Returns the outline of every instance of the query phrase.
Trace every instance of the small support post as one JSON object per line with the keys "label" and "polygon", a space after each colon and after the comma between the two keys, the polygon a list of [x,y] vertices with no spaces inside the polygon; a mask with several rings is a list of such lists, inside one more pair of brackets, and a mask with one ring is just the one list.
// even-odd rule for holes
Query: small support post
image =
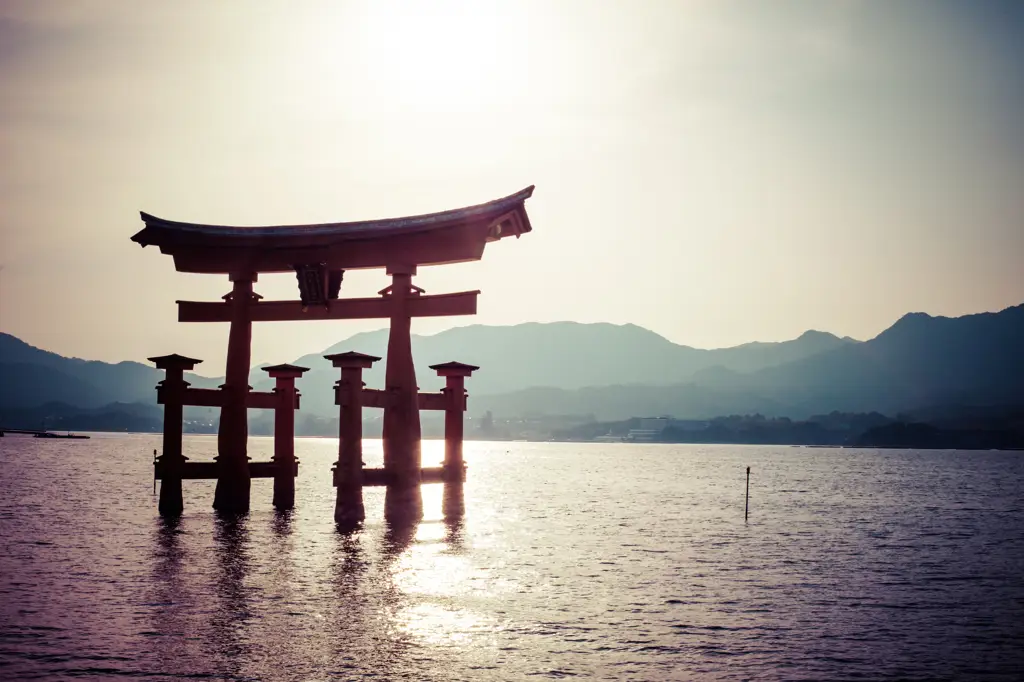
{"label": "small support post", "polygon": [[336,403],[339,407],[339,448],[338,459],[333,470],[333,478],[337,491],[335,514],[335,523],[348,525],[364,521],[365,515],[362,492],[363,477],[362,442],[362,392],[364,385],[362,375],[363,369],[368,369],[381,358],[351,351],[343,353],[324,356],[336,367],[341,368],[341,377],[335,386]]}
{"label": "small support post", "polygon": [[294,434],[295,414],[299,394],[295,386],[295,380],[303,375],[309,368],[285,364],[262,368],[277,382],[273,391],[278,398],[274,410],[275,415],[274,428],[274,452],[273,459],[275,466],[273,504],[276,509],[283,510],[294,508],[295,490],[295,477],[298,462],[294,453]]}
{"label": "small support post", "polygon": [[480,367],[452,361],[447,363],[429,366],[440,376],[446,378],[446,385],[442,392],[446,397],[445,422],[445,436],[444,481],[462,483],[465,479],[465,466],[463,458],[464,414],[466,407],[465,379]]}
{"label": "small support post", "polygon": [[190,383],[184,381],[183,375],[184,371],[193,369],[201,360],[174,354],[148,359],[166,372],[165,378],[157,386],[158,402],[164,406],[163,419],[163,453],[154,462],[154,477],[158,468],[161,473],[161,481],[158,509],[162,516],[177,516],[183,512],[182,481],[184,464],[187,459],[182,453],[183,408],[185,391]]}

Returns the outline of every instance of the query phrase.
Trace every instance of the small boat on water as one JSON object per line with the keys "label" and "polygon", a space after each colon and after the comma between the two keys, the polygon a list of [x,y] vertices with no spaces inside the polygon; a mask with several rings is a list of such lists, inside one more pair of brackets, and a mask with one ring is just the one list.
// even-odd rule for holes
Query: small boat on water
{"label": "small boat on water", "polygon": [[47,432],[39,432],[34,435],[35,438],[67,439],[88,439],[91,437],[87,435],[74,434],[70,432],[62,434]]}

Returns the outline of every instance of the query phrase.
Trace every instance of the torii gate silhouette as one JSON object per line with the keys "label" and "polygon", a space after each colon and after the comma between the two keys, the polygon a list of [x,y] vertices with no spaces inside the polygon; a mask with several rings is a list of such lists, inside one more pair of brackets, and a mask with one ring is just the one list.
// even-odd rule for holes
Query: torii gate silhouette
{"label": "torii gate silhouette", "polygon": [[[158,387],[158,399],[164,406],[164,451],[155,464],[157,477],[162,480],[159,512],[169,515],[182,513],[181,480],[195,478],[217,478],[214,508],[225,513],[249,511],[251,477],[274,477],[274,506],[285,509],[294,506],[294,411],[300,404],[295,382],[308,368],[286,365],[263,368],[277,381],[273,392],[254,392],[248,384],[253,322],[382,318],[391,320],[384,390],[364,389],[360,374],[380,358],[353,352],[327,356],[342,373],[335,392],[340,413],[338,461],[333,475],[338,494],[335,517],[340,522],[363,520],[362,486],[387,485],[395,503],[386,506],[385,515],[420,515],[419,484],[423,481],[463,482],[465,474],[462,459],[462,422],[465,403],[464,379],[479,368],[455,362],[432,366],[448,383],[439,394],[418,392],[411,348],[411,318],[416,317],[476,314],[479,290],[429,296],[412,282],[418,267],[480,260],[487,243],[532,231],[524,204],[534,190],[533,185],[512,195],[475,206],[416,216],[360,222],[258,227],[233,227],[169,221],[141,212],[145,227],[131,238],[144,247],[153,245],[172,257],[178,272],[228,275],[233,289],[219,302],[177,301],[179,322],[226,322],[230,323],[225,384],[218,389],[190,388],[183,375],[202,360],[171,354],[150,359],[167,374]],[[189,463],[182,453],[182,409],[185,404],[221,407],[217,457],[214,463]],[[446,464],[438,469],[421,469],[419,412],[422,408],[446,411]],[[275,454],[272,462],[250,462],[247,455],[247,409],[275,409]],[[383,407],[384,469],[362,469],[361,408]],[[383,268],[392,281],[376,298],[338,298],[345,270]],[[300,300],[266,301],[252,290],[260,273],[296,272]]]}

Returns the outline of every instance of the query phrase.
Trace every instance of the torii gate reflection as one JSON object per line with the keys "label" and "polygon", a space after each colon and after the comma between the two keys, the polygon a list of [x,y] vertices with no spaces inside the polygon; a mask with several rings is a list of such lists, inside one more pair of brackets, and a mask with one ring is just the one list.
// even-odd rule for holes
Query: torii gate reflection
{"label": "torii gate reflection", "polygon": [[[251,478],[274,477],[274,506],[283,509],[294,507],[294,479],[298,472],[294,452],[294,413],[300,398],[294,382],[308,369],[287,364],[264,368],[277,382],[273,392],[255,392],[248,384],[253,322],[384,318],[390,321],[384,390],[365,389],[361,373],[380,358],[353,352],[327,356],[342,373],[335,392],[339,411],[339,457],[333,473],[337,491],[336,520],[347,523],[363,520],[362,486],[385,485],[390,488],[386,516],[420,516],[419,483],[441,481],[459,484],[466,478],[462,455],[463,413],[466,408],[464,381],[478,367],[454,362],[431,366],[448,381],[441,393],[419,392],[411,350],[411,318],[476,314],[478,290],[431,296],[411,282],[419,267],[480,260],[487,243],[532,231],[524,204],[534,191],[532,186],[507,197],[471,207],[409,217],[361,222],[269,227],[232,227],[174,222],[141,213],[145,227],[131,238],[142,246],[155,245],[172,257],[178,272],[226,274],[234,285],[222,302],[178,302],[179,322],[230,322],[225,381],[219,390],[190,388],[183,375],[201,361],[176,354],[150,358],[167,376],[158,387],[158,401],[165,406],[163,452],[154,465],[161,483],[160,514],[179,515],[183,508],[181,485],[182,479],[217,478],[214,508],[224,512],[245,512],[249,510]],[[213,463],[188,462],[182,451],[182,410],[184,405],[221,407],[217,458]],[[247,409],[275,409],[274,459],[269,462],[250,462],[247,455]],[[421,463],[419,410],[445,410],[445,461],[441,468],[423,469]],[[384,408],[384,469],[363,469],[361,411],[363,406]],[[384,268],[392,283],[372,298],[340,299],[338,295],[345,270]],[[260,273],[296,272],[301,300],[266,301],[252,290]]]}

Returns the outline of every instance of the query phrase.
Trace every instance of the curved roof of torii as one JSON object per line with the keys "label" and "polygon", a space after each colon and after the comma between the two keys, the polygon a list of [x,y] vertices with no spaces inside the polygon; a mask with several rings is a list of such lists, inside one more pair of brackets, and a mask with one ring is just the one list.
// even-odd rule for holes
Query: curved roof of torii
{"label": "curved roof of torii", "polygon": [[145,227],[131,238],[142,246],[156,245],[162,253],[173,255],[178,271],[215,273],[288,271],[298,264],[326,263],[332,269],[374,268],[401,265],[430,265],[479,260],[486,242],[532,231],[524,204],[535,188],[530,186],[512,195],[478,205],[422,215],[366,221],[284,226],[245,227],[212,225],[169,221],[140,211]]}

